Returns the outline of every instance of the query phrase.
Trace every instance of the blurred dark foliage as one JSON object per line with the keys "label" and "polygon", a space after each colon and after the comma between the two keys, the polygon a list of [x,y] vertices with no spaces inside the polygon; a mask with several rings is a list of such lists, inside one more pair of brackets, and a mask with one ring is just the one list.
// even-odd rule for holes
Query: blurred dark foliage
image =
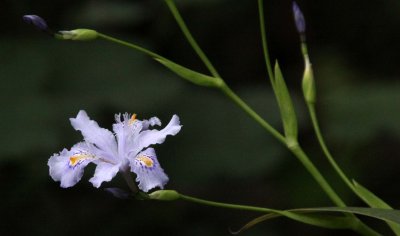
{"label": "blurred dark foliage", "polygon": [[[236,229],[259,214],[204,207],[184,202],[167,203],[116,199],[101,189],[95,189],[87,181],[93,171],[93,167],[88,168],[82,181],[73,188],[61,189],[48,175],[47,160],[52,154],[81,140],[81,136],[70,127],[68,119],[84,108],[103,127],[110,128],[115,113],[128,111],[138,113],[140,118],[159,117],[165,123],[176,112],[184,125],[181,133],[157,147],[159,159],[171,180],[167,187],[191,195],[214,200],[279,208],[324,206],[332,205],[313,180],[289,152],[217,91],[196,87],[178,78],[144,55],[101,40],[89,43],[61,42],[42,34],[23,22],[22,14],[36,14],[42,16],[53,30],[91,28],[142,45],[191,68],[206,72],[204,67],[186,42],[163,1],[146,0],[128,1],[71,1],[21,1],[1,0],[0,5],[0,53],[1,105],[0,180],[2,184],[0,203],[0,235],[229,235],[229,228]],[[362,2],[353,0],[321,1],[298,1],[307,21],[307,35],[318,88],[318,111],[327,142],[345,171],[396,207],[400,205],[397,182],[399,178],[400,114],[399,51],[400,3],[395,0]],[[276,127],[280,127],[278,111],[266,76],[261,50],[256,1],[200,0],[181,0],[178,5],[193,34],[229,84],[252,106]],[[300,81],[303,65],[291,11],[291,1],[265,0],[266,20],[271,56],[279,61],[295,99],[299,114],[302,144],[349,205],[363,206],[334,174],[319,150],[300,93]],[[355,235],[351,232],[323,230],[284,219],[280,219],[258,225],[242,235]],[[126,188],[122,180],[118,178],[103,186]],[[385,225],[371,220],[374,225],[385,230]]]}

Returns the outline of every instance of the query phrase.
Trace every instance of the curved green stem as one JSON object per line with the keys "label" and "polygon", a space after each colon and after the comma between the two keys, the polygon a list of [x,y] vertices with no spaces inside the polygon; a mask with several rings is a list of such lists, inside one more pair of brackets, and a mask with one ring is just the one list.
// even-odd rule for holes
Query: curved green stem
{"label": "curved green stem", "polygon": [[[321,174],[298,145],[295,147],[288,147],[293,153],[303,164],[309,172],[334,203],[339,206],[344,206],[343,202],[330,186]],[[270,133],[279,141],[283,144],[287,145],[285,137],[281,134],[275,129],[267,122],[261,117],[238,96],[224,83],[220,88],[223,93],[228,96],[228,97],[266,130]],[[111,37],[104,34],[99,33],[98,36],[103,39],[137,50],[151,57],[156,58],[166,59],[166,58],[149,50],[128,42]],[[355,221],[359,228],[357,232],[361,233],[362,231],[369,231],[368,227],[356,218],[355,217]],[[257,211],[266,212],[271,209],[254,207],[250,207],[253,211]],[[231,204],[227,204],[222,206],[224,207],[233,208],[237,209],[237,205]],[[378,234],[374,234],[362,233],[364,235],[380,235]],[[211,201],[207,203],[214,204]],[[206,204],[205,200],[201,200]]]}
{"label": "curved green stem", "polygon": [[220,76],[215,68],[202,50],[190,32],[184,21],[177,8],[173,0],[165,0],[167,5],[169,8],[180,28],[191,46],[203,62],[210,72],[214,77],[220,77]]}
{"label": "curved green stem", "polygon": [[[345,206],[344,202],[340,198],[335,192],[329,184],[303,151],[297,144],[296,146],[290,147],[289,148],[292,152],[299,160],[313,177],[334,203],[338,206]],[[252,109],[238,96],[226,85],[221,87],[222,92],[226,95],[232,100],[252,118],[258,123],[266,130],[274,136],[277,140],[286,145],[286,141],[285,137],[281,134],[262,118]]]}
{"label": "curved green stem", "polygon": [[166,58],[149,50],[134,44],[118,39],[101,33],[98,33],[98,37],[108,41],[122,45],[136,50],[141,52],[151,57],[155,58],[166,59]]}
{"label": "curved green stem", "polygon": [[352,183],[339,166],[334,159],[327,147],[321,133],[316,114],[315,108],[313,104],[307,104],[308,108],[311,119],[313,126],[315,132],[319,143],[325,155],[329,162],[335,170],[337,173],[350,189],[355,192],[354,186]]}
{"label": "curved green stem", "polygon": [[[333,189],[309,158],[304,152],[298,144],[293,146],[287,146],[290,150],[298,159],[312,176],[328,196],[337,206],[341,207],[345,207],[346,205],[336,192]],[[221,88],[222,92],[226,95],[232,100],[251,117],[258,123],[266,130],[274,136],[277,140],[286,145],[286,138],[282,135],[268,123],[262,118],[252,109],[238,96],[225,84]],[[381,235],[372,229],[359,220],[357,217],[352,214],[345,214],[354,219],[354,230],[363,235]]]}
{"label": "curved green stem", "polygon": [[346,205],[343,201],[332,188],[326,180],[304,152],[301,148],[300,146],[294,146],[289,148],[291,151],[299,160],[314,178],[316,181],[326,193],[329,197],[337,206],[341,207],[345,207]]}
{"label": "curved green stem", "polygon": [[[334,203],[338,206],[345,206],[344,202],[340,198],[335,192],[329,184],[303,151],[298,144],[289,148],[292,152],[299,160],[313,177]],[[232,100],[252,118],[258,123],[266,130],[274,136],[277,140],[286,145],[286,141],[285,137],[281,134],[262,118],[252,109],[238,96],[226,85],[221,87],[222,92],[226,95]]]}
{"label": "curved green stem", "polygon": [[203,205],[211,206],[216,207],[233,209],[242,210],[252,211],[265,213],[269,213],[277,211],[279,210],[276,210],[267,208],[250,206],[246,205],[231,204],[218,202],[206,200],[198,198],[187,196],[188,195],[179,194],[181,199]]}
{"label": "curved green stem", "polygon": [[[297,221],[318,226],[323,226],[320,224],[316,224],[306,218],[300,217],[295,213],[301,213],[304,211],[301,209],[297,209],[286,211],[267,208],[244,205],[232,204],[212,201],[206,200],[185,195],[179,193],[180,199],[198,204],[216,207],[232,209],[258,212],[267,213],[273,213],[284,216]],[[350,222],[349,223],[349,228],[362,235],[369,236],[379,236],[381,235],[361,222],[359,219],[354,217],[350,214],[345,214],[348,216],[354,218],[349,218]]]}
{"label": "curved green stem", "polygon": [[[317,137],[318,141],[323,152],[326,157],[331,165],[346,185],[362,200],[367,204],[372,207],[377,207],[377,206],[373,204],[361,195],[360,194],[357,190],[355,186],[346,175],[334,159],[326,145],[320,129],[315,109],[314,104],[307,104],[313,127]],[[389,225],[396,235],[400,235],[400,229],[398,225],[389,223]],[[382,201],[384,205],[380,205],[378,206],[384,208],[389,209],[394,209],[388,205],[384,202]]]}
{"label": "curved green stem", "polygon": [[263,53],[266,66],[269,78],[272,86],[274,87],[274,76],[270,60],[269,56],[267,40],[265,28],[265,20],[263,8],[263,0],[258,0],[259,18],[260,24],[260,28],[262,41]]}
{"label": "curved green stem", "polygon": [[286,140],[284,136],[281,134],[275,129],[267,122],[261,117],[250,107],[237,95],[225,84],[224,85],[220,87],[221,91],[243,110],[252,118],[279,141],[284,144],[286,144]]}

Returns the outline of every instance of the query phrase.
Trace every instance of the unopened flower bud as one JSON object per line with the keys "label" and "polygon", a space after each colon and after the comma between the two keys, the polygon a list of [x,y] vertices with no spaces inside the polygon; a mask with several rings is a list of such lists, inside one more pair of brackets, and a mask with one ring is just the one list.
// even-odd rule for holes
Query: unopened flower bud
{"label": "unopened flower bud", "polygon": [[57,34],[57,38],[59,39],[68,40],[85,41],[89,41],[94,40],[98,37],[98,33],[94,30],[88,29],[74,29],[76,30],[66,31],[59,31],[59,34]]}
{"label": "unopened flower bud", "polygon": [[293,1],[292,8],[294,16],[295,23],[297,30],[300,34],[304,34],[306,29],[306,25],[305,21],[304,16],[298,5],[295,1]]}
{"label": "unopened flower bud", "polygon": [[45,20],[39,16],[35,15],[25,15],[24,14],[23,19],[25,22],[34,26],[38,29],[42,31],[43,31],[47,32],[49,29],[47,24]]}
{"label": "unopened flower bud", "polygon": [[308,104],[315,104],[316,100],[316,91],[314,78],[313,73],[312,66],[309,60],[308,56],[305,56],[305,68],[303,76],[302,84],[303,94],[305,99]]}
{"label": "unopened flower bud", "polygon": [[156,200],[167,201],[173,201],[179,199],[180,197],[179,193],[174,190],[160,190],[153,192],[150,194],[149,195],[150,199]]}

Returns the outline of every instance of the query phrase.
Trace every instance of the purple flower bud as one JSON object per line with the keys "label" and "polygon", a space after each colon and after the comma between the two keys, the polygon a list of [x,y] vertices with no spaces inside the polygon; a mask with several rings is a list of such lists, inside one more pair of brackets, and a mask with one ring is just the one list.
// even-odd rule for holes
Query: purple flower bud
{"label": "purple flower bud", "polygon": [[294,18],[297,30],[300,34],[304,34],[306,29],[306,25],[305,21],[304,16],[298,5],[295,1],[293,1],[292,8],[294,16]]}
{"label": "purple flower bud", "polygon": [[26,23],[34,25],[39,30],[47,32],[49,30],[47,24],[44,19],[39,16],[35,15],[25,15],[24,14],[23,19]]}

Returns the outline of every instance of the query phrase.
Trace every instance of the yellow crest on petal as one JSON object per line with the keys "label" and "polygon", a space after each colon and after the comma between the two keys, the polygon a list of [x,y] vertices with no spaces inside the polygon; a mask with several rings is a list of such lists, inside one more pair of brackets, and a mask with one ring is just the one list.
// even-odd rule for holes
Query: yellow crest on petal
{"label": "yellow crest on petal", "polygon": [[141,162],[144,165],[149,168],[153,167],[154,166],[154,162],[150,157],[144,156],[140,156],[136,158],[138,159],[137,160]]}
{"label": "yellow crest on petal", "polygon": [[133,114],[130,119],[129,121],[129,125],[132,125],[136,120],[137,115],[135,114]]}
{"label": "yellow crest on petal", "polygon": [[84,161],[85,160],[90,159],[95,157],[85,154],[78,154],[71,156],[69,159],[69,166],[74,167],[78,165]]}

